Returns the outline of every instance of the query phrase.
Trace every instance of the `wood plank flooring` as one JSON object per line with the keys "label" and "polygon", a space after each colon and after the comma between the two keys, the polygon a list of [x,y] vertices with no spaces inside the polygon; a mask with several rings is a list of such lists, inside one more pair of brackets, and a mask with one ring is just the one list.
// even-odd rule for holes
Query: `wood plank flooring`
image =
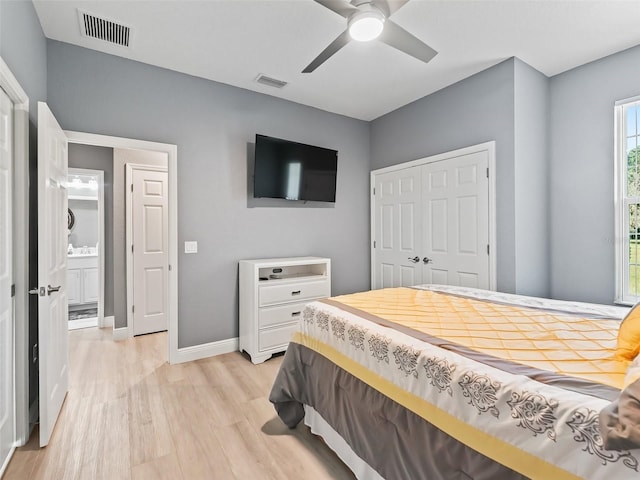
{"label": "wood plank flooring", "polygon": [[111,329],[91,328],[69,332],[70,358],[70,388],[49,446],[39,449],[37,429],[27,445],[16,450],[3,480],[96,479],[112,480],[283,479],[354,479],[353,475],[328,448],[303,425],[291,431],[280,421],[268,399],[270,388],[282,358],[274,358],[260,365],[254,365],[239,352],[172,366],[167,363],[167,333],[148,335],[119,342],[113,342]]}

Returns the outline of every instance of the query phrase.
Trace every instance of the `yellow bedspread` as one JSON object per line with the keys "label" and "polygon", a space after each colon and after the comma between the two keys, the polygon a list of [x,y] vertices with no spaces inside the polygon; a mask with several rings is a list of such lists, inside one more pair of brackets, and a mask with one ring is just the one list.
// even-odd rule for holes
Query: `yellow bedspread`
{"label": "yellow bedspread", "polygon": [[536,309],[500,304],[412,288],[391,288],[335,297],[336,301],[420,332],[436,336],[493,356],[523,364],[539,369],[586,379],[617,388],[622,388],[629,361],[619,361],[614,358],[619,321],[614,319],[598,319],[582,318],[568,314],[544,312]]}

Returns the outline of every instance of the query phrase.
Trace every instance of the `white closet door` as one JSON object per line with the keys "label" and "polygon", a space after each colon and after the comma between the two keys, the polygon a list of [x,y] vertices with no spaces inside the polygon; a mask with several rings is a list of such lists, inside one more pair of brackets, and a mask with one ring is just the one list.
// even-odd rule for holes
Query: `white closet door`
{"label": "white closet door", "polygon": [[374,202],[373,208],[374,214],[373,222],[375,230],[374,235],[375,240],[372,289],[380,288],[417,285],[423,282],[421,260],[422,231],[420,226],[421,212],[421,171],[419,166],[376,175]]}
{"label": "white closet door", "polygon": [[10,455],[15,442],[14,421],[15,417],[13,372],[14,368],[13,322],[13,302],[11,297],[12,273],[12,155],[13,121],[13,104],[4,91],[0,89],[0,476],[4,466]]}
{"label": "white closet door", "polygon": [[427,164],[422,167],[423,219],[422,223],[424,247],[422,255],[426,256],[428,263],[424,264],[424,282],[489,289],[489,185],[487,175],[488,153],[483,151]]}

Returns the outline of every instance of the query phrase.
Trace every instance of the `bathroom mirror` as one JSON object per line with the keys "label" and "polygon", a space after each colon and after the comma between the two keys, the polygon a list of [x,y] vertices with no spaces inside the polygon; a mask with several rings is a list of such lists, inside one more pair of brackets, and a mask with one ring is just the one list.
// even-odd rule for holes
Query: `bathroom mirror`
{"label": "bathroom mirror", "polygon": [[69,207],[68,209],[68,233],[69,235],[72,231],[75,224],[75,216],[73,212]]}

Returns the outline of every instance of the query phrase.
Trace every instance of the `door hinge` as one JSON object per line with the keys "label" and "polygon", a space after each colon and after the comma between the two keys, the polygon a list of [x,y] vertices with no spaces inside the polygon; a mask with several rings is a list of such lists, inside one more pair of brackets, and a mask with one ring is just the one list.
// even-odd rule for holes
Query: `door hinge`
{"label": "door hinge", "polygon": [[375,187],[373,187],[373,195],[375,195],[376,191]]}
{"label": "door hinge", "polygon": [[376,242],[374,239],[373,243],[373,247],[376,248]]}
{"label": "door hinge", "polygon": [[132,305],[132,313],[135,313],[135,307],[136,306]]}
{"label": "door hinge", "polygon": [[487,244],[487,255],[491,254],[490,253],[490,246],[491,245]]}
{"label": "door hinge", "polygon": [[168,266],[168,270],[171,271],[172,269],[172,267],[170,263]]}
{"label": "door hinge", "polygon": [[38,345],[37,343],[33,345],[32,350],[32,360],[34,364],[37,362],[38,356]]}
{"label": "door hinge", "polygon": [[489,169],[487,166],[486,171],[486,177],[489,178]]}
{"label": "door hinge", "polygon": [[10,291],[11,295],[11,297],[15,297],[16,292],[16,288],[15,284],[12,284],[11,287]]}
{"label": "door hinge", "polygon": [[133,254],[134,250],[134,246],[132,243],[131,247],[131,251]]}
{"label": "door hinge", "polygon": [[130,185],[131,192],[135,191],[134,190],[133,184]]}

